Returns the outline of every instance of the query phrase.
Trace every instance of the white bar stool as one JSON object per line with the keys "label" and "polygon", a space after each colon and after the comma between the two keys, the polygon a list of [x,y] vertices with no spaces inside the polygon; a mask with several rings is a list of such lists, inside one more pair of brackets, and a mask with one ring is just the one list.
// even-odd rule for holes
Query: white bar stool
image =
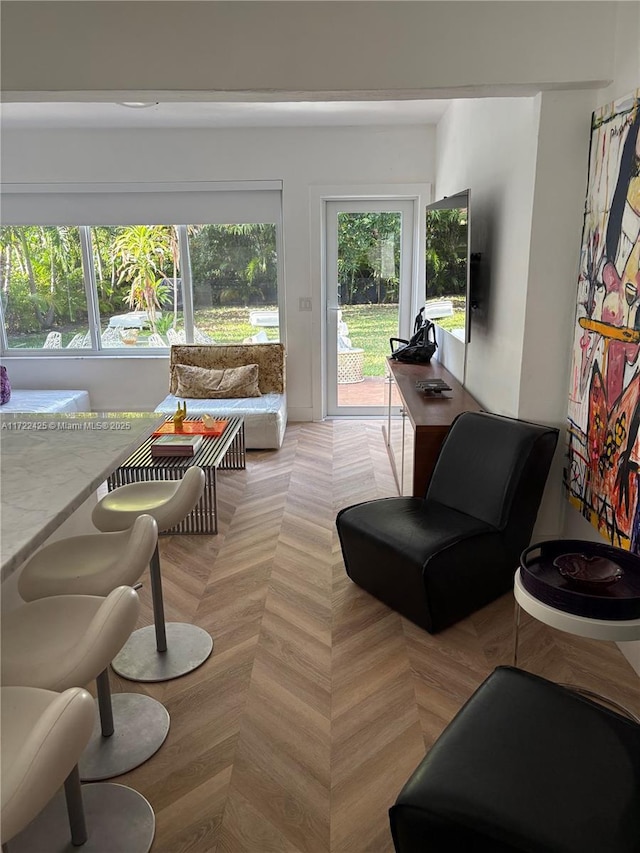
{"label": "white bar stool", "polygon": [[[141,628],[134,632],[122,650],[112,662],[113,669],[124,678],[145,682],[165,681],[184,675],[201,665],[213,651],[213,638],[200,627],[187,623],[165,622],[159,552],[156,546],[150,565],[151,585],[154,613],[154,625]],[[196,506],[203,494],[205,485],[205,472],[197,466],[191,466],[180,481],[153,481],[128,484],[120,487],[104,496],[93,509],[92,520],[98,529],[105,532],[121,531],[130,527],[142,513],[154,516],[160,531],[167,530],[179,524]]]}
{"label": "white bar stool", "polygon": [[148,567],[157,543],[158,529],[154,518],[149,515],[140,515],[129,529],[116,533],[94,533],[60,539],[44,546],[21,567],[17,589],[24,602],[57,595],[92,595],[105,596],[119,585],[133,586]]}
{"label": "white bar stool", "polygon": [[[95,708],[92,696],[83,688],[71,688],[61,693],[36,688],[11,686],[0,688],[0,698],[2,739],[1,822],[0,832],[3,853],[39,853],[72,849],[82,846],[84,853],[113,853],[117,850],[129,853],[149,853],[155,832],[155,816],[149,802],[134,789],[109,783],[81,786],[77,766],[78,758],[90,738],[94,724]],[[55,794],[64,782],[66,802]]]}
{"label": "white bar stool", "polygon": [[108,674],[109,664],[130,635],[136,624],[139,612],[139,598],[131,586],[119,586],[106,597],[82,595],[62,595],[38,599],[4,615],[1,627],[2,651],[0,679],[3,685],[28,686],[60,691],[72,687],[82,687],[95,678],[97,683],[99,718],[94,714],[95,723],[93,735],[79,763],[80,774],[84,781],[111,778],[139,766],[158,750],[166,738],[169,727],[169,716],[163,705],[150,697],[134,694],[111,697]]}
{"label": "white bar stool", "polygon": [[[116,533],[97,533],[66,538],[44,546],[22,568],[18,582],[19,595],[27,602],[58,595],[91,595],[106,596],[119,585],[133,586],[147,568],[157,545],[157,524],[151,515],[140,515],[129,530]],[[154,754],[166,740],[170,724],[169,714],[161,703],[144,694],[120,693],[111,696],[112,713],[109,709],[108,675],[103,674],[98,677],[98,697],[101,725],[96,724],[96,730],[80,764],[82,781],[93,781],[117,776],[138,766]]]}

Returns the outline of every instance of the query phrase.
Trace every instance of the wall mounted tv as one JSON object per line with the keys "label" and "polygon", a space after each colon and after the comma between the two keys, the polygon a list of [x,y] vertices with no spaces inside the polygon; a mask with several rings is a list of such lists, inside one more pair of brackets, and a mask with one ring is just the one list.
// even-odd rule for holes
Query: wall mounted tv
{"label": "wall mounted tv", "polygon": [[426,283],[425,316],[466,344],[470,339],[470,319],[472,306],[472,282],[479,260],[479,255],[471,253],[469,189],[426,205]]}

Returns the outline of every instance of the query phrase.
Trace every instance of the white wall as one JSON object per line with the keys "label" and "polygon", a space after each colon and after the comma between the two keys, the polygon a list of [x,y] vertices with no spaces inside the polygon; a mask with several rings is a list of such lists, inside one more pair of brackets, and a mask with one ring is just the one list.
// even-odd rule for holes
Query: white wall
{"label": "white wall", "polygon": [[168,394],[169,382],[169,357],[123,357],[102,357],[80,356],[57,358],[48,358],[43,356],[6,358],[2,362],[7,368],[12,387],[32,389],[84,389],[89,392],[92,410],[97,411],[153,411],[158,403]]}
{"label": "white wall", "polygon": [[[76,182],[130,182],[245,180],[283,180],[283,220],[285,264],[287,372],[289,414],[290,420],[312,420],[314,394],[320,378],[312,372],[313,350],[320,350],[320,322],[315,322],[322,308],[318,289],[312,290],[312,280],[320,282],[317,273],[312,276],[310,242],[320,238],[310,232],[310,187],[321,185],[370,185],[426,183],[433,181],[435,158],[435,128],[425,126],[400,128],[337,128],[137,131],[4,131],[1,166],[3,183]],[[10,359],[9,370],[15,387],[88,387],[94,408],[143,410],[154,407],[168,392],[167,358],[129,359],[124,357],[104,359]],[[299,297],[312,297],[313,312],[299,312]],[[91,220],[91,209],[87,209],[87,225]]]}
{"label": "white wall", "polygon": [[482,252],[483,280],[479,309],[472,314],[471,339],[466,352],[466,386],[487,410],[557,426],[562,432],[533,538],[552,538],[561,535],[565,503],[562,491],[562,469],[567,403],[568,364],[575,299],[578,252],[588,150],[588,131],[593,92],[548,92],[534,98],[455,102],[438,127],[437,197],[471,187],[470,217],[473,249]]}
{"label": "white wall", "polygon": [[467,348],[466,386],[483,406],[494,412],[516,416],[518,411],[520,374],[527,291],[526,287],[537,137],[538,109],[535,98],[517,99],[461,100],[453,103],[438,126],[437,149],[436,196],[440,198],[466,188],[470,189],[470,221],[473,251],[482,251],[483,277],[489,285],[480,292],[480,308],[472,314],[470,343]]}

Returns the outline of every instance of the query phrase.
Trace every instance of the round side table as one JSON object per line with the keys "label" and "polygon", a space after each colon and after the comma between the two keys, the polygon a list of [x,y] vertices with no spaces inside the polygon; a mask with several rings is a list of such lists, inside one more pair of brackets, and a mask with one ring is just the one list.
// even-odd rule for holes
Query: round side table
{"label": "round side table", "polygon": [[[514,580],[515,614],[513,665],[517,667],[520,618],[522,609],[540,622],[562,631],[586,638],[620,642],[640,640],[640,619],[622,620],[607,620],[573,614],[551,606],[541,601],[524,588],[521,579],[521,570],[517,569]],[[583,694],[603,701],[639,722],[639,718],[627,709],[609,699],[582,688],[577,688],[571,685],[572,689]]]}

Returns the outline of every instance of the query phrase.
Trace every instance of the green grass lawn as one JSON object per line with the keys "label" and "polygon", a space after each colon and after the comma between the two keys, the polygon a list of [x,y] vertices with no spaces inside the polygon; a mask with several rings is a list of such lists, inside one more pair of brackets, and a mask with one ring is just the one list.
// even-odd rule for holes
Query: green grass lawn
{"label": "green grass lawn", "polygon": [[[254,310],[246,307],[217,307],[204,309],[199,307],[194,310],[194,318],[196,326],[203,332],[207,334],[217,342],[224,343],[240,343],[246,338],[254,335],[261,330],[261,327],[252,326],[249,321],[249,311]],[[278,329],[266,327],[264,330],[270,340],[278,341]],[[277,306],[260,306],[259,311],[278,311]]]}
{"label": "green grass lawn", "polygon": [[342,307],[342,319],[347,324],[349,337],[353,347],[365,349],[363,372],[365,376],[384,376],[385,368],[385,359],[391,352],[389,339],[397,335],[398,315],[398,304],[382,305],[359,305]]}

